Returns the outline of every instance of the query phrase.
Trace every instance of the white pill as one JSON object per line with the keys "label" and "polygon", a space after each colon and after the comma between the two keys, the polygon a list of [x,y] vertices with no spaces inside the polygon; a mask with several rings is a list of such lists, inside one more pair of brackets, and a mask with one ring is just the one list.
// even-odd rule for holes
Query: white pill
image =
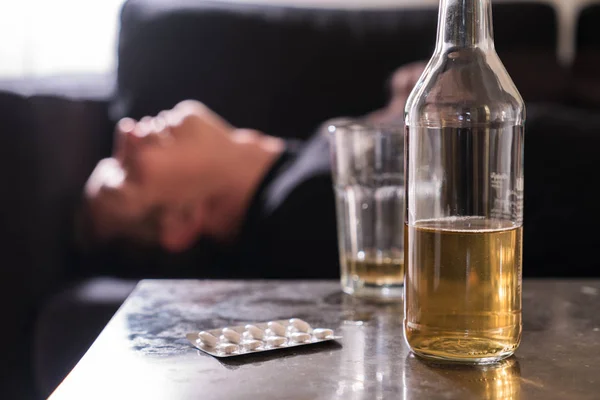
{"label": "white pill", "polygon": [[262,342],[258,340],[250,340],[242,343],[242,347],[246,350],[250,351],[256,349],[262,345]]}
{"label": "white pill", "polygon": [[267,337],[266,341],[268,345],[273,347],[277,347],[281,346],[286,343],[287,339],[285,337],[277,336]]}
{"label": "white pill", "polygon": [[318,328],[312,332],[315,338],[320,339],[328,338],[329,337],[333,336],[334,332],[330,329]]}
{"label": "white pill", "polygon": [[234,344],[228,343],[223,343],[218,346],[218,350],[224,353],[229,354],[236,352],[238,350],[238,346]]}
{"label": "white pill", "polygon": [[303,332],[310,332],[312,329],[308,323],[300,319],[296,318],[293,318],[289,320],[290,325],[294,326],[298,331]]}
{"label": "white pill", "polygon": [[303,332],[295,332],[297,333],[293,333],[290,338],[293,342],[300,343],[309,341],[311,337],[311,335],[307,333]]}
{"label": "white pill", "polygon": [[236,343],[236,344],[240,343],[242,338],[240,333],[239,333],[232,329],[228,328],[224,328],[222,331],[223,336],[227,339],[226,340],[232,343]]}
{"label": "white pill", "polygon": [[285,336],[286,334],[286,328],[282,325],[277,322],[272,321],[268,323],[268,326],[271,330],[274,333],[278,336]]}
{"label": "white pill", "polygon": [[265,333],[265,337],[278,336],[275,332],[268,328],[264,331]]}
{"label": "white pill", "polygon": [[292,325],[288,325],[287,328],[287,336],[291,336],[293,333],[298,332],[298,329]]}
{"label": "white pill", "polygon": [[205,331],[201,331],[198,335],[199,338],[203,344],[209,347],[213,347],[217,345],[218,340],[215,336],[210,333]]}
{"label": "white pill", "polygon": [[253,325],[246,325],[245,327],[246,331],[252,338],[260,340],[264,338],[265,334],[265,332],[261,329]]}

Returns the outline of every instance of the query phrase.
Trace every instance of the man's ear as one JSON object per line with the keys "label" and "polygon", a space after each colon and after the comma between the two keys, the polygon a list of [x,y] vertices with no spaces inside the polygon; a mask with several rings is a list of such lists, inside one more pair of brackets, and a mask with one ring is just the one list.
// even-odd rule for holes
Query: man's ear
{"label": "man's ear", "polygon": [[188,249],[196,242],[200,235],[203,224],[201,209],[199,206],[194,209],[169,209],[164,211],[161,219],[160,236],[159,240],[162,247],[171,252],[180,252]]}

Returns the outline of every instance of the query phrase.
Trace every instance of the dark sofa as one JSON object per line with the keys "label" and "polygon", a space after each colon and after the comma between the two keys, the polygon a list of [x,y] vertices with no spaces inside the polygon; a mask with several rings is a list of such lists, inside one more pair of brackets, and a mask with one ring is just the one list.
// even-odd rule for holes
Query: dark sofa
{"label": "dark sofa", "polygon": [[[69,371],[141,277],[206,277],[193,251],[175,256],[156,251],[146,262],[135,266],[110,258],[82,262],[75,248],[73,216],[84,182],[98,160],[110,154],[114,122],[123,116],[140,117],[170,107],[186,97],[199,99],[236,125],[255,128],[286,138],[305,139],[326,119],[343,115],[361,115],[383,106],[389,95],[387,83],[393,71],[401,65],[428,58],[433,50],[437,20],[437,8],[344,10],[255,5],[195,0],[128,0],[122,9],[118,69],[115,76],[72,76],[0,82],[0,143],[3,150],[0,167],[4,195],[0,199],[0,241],[2,248],[0,291],[5,323],[0,338],[7,347],[0,361],[0,398],[13,399],[45,397]],[[600,7],[594,6],[584,10],[578,25],[576,58],[570,67],[557,62],[557,17],[552,7],[535,2],[514,2],[494,5],[497,49],[528,104],[536,134],[526,136],[525,277],[599,277],[594,226],[600,226],[595,199],[590,192],[595,183],[600,137],[600,80],[596,79],[600,58],[600,38],[595,27],[600,20]]]}

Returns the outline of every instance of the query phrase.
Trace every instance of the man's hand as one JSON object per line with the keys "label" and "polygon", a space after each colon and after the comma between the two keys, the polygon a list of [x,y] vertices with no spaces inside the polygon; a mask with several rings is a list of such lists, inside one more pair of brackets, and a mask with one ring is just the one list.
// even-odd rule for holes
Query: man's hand
{"label": "man's hand", "polygon": [[404,108],[407,100],[412,90],[420,78],[426,66],[426,62],[415,62],[403,66],[397,69],[393,75],[391,81],[391,97],[387,107],[370,114],[368,117],[371,121],[378,123],[402,123],[404,116]]}

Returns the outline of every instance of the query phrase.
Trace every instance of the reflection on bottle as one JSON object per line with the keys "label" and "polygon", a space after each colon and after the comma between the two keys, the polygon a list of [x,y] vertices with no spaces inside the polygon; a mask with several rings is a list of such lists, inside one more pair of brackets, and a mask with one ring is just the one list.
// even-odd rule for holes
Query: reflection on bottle
{"label": "reflection on bottle", "polygon": [[433,397],[432,395],[441,391],[447,392],[449,398],[500,400],[517,400],[521,399],[520,367],[518,361],[514,356],[494,364],[485,365],[440,364],[418,358],[411,354],[405,360],[403,372],[404,387],[405,389],[404,400],[412,400]]}

